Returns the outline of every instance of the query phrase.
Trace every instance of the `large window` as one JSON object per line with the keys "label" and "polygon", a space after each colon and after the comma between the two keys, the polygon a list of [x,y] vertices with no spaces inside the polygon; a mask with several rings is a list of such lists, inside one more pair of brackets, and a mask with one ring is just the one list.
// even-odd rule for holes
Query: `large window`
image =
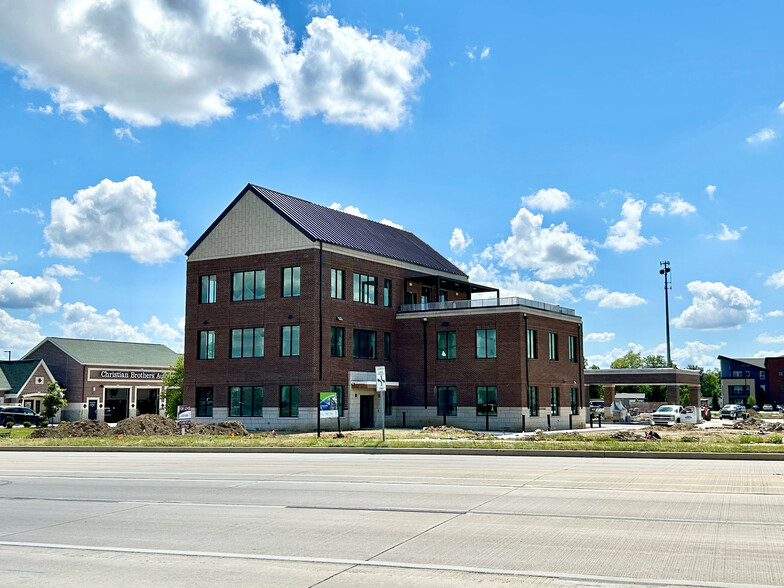
{"label": "large window", "polygon": [[332,268],[331,271],[330,294],[332,298],[341,299],[345,298],[344,288],[345,274],[344,270],[336,269]]}
{"label": "large window", "polygon": [[549,359],[553,361],[558,361],[558,335],[555,333],[548,333],[548,341],[549,355]]}
{"label": "large window", "polygon": [[385,415],[387,416],[391,416],[392,414],[392,410],[390,390],[388,388],[385,393]]}
{"label": "large window", "polygon": [[282,291],[282,297],[295,297],[300,295],[300,267],[288,267],[283,268]]}
{"label": "large window", "polygon": [[196,387],[196,417],[213,417],[213,387]]}
{"label": "large window", "polygon": [[282,326],[281,347],[281,356],[298,356],[300,351],[300,328],[297,324],[293,326]]}
{"label": "large window", "polygon": [[439,331],[437,334],[437,359],[456,359],[456,331]]}
{"label": "large window", "polygon": [[214,359],[215,339],[215,331],[199,331],[199,342],[198,359]]}
{"label": "large window", "polygon": [[344,327],[330,327],[330,353],[332,357],[344,357]]}
{"label": "large window", "polygon": [[559,387],[551,387],[550,403],[551,405],[551,414],[556,416],[560,414],[559,405]]}
{"label": "large window", "polygon": [[438,395],[438,416],[457,416],[457,391],[456,387],[450,386],[448,387],[438,387],[437,391]]}
{"label": "large window", "polygon": [[200,303],[216,303],[216,275],[206,275],[201,277],[200,282]]}
{"label": "large window", "polygon": [[477,404],[476,408],[478,416],[497,416],[497,387],[493,386],[479,386],[477,389]]}
{"label": "large window", "polygon": [[265,270],[237,272],[233,273],[232,282],[232,300],[235,301],[261,299],[265,298],[265,278],[266,274]]}
{"label": "large window", "polygon": [[531,329],[527,329],[526,338],[527,336],[527,345],[526,343],[527,351],[527,357],[530,359],[537,359],[538,355],[537,350],[537,332]]}
{"label": "large window", "polygon": [[371,331],[355,329],[353,332],[353,358],[370,359],[376,359],[376,335],[375,331]]}
{"label": "large window", "polygon": [[384,282],[383,299],[383,304],[388,307],[391,306],[391,280],[385,278]]}
{"label": "large window", "polygon": [[476,358],[496,358],[496,329],[481,329],[476,331]]}
{"label": "large window", "polygon": [[569,336],[568,341],[568,345],[569,361],[573,363],[577,363],[577,337],[573,336]]}
{"label": "large window", "polygon": [[230,387],[230,393],[229,416],[236,417],[263,416],[263,387],[257,386],[244,386],[240,387]]}
{"label": "large window", "polygon": [[280,391],[280,417],[298,417],[299,399],[299,386],[281,386]]}
{"label": "large window", "polygon": [[264,357],[264,328],[247,328],[243,329],[231,329],[231,358]]}
{"label": "large window", "polygon": [[534,386],[529,386],[528,389],[528,398],[527,398],[530,416],[538,416],[539,411],[538,408],[538,387]]}
{"label": "large window", "polygon": [[376,277],[355,273],[353,274],[353,301],[371,304],[376,304],[375,294],[376,288]]}
{"label": "large window", "polygon": [[338,411],[340,417],[344,416],[344,387],[341,385],[331,385],[330,388],[330,392],[336,395],[338,403]]}
{"label": "large window", "polygon": [[578,392],[579,392],[578,388],[573,387],[570,389],[570,393],[571,415],[579,415],[579,396]]}
{"label": "large window", "polygon": [[391,333],[384,333],[384,360],[391,360]]}

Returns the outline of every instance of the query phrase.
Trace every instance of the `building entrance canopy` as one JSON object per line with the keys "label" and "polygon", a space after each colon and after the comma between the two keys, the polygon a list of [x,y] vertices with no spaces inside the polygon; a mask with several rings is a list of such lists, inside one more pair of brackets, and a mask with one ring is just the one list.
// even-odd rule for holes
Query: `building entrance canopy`
{"label": "building entrance canopy", "polygon": [[[586,369],[584,373],[585,386],[602,385],[604,389],[605,412],[609,409],[615,399],[615,386],[667,386],[667,402],[671,404],[680,404],[680,386],[688,386],[690,397],[689,404],[695,406],[699,405],[700,391],[700,371],[676,368],[641,368],[637,369]],[[588,389],[585,396],[588,397]]]}

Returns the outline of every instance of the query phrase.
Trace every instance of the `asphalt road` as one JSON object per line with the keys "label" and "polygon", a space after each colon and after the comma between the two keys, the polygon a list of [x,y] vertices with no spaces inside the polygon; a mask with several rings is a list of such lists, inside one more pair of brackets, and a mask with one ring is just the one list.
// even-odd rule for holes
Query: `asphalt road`
{"label": "asphalt road", "polygon": [[739,586],[784,584],[784,462],[457,456],[321,454],[33,453],[0,452],[0,586],[184,585],[195,586],[414,586]]}

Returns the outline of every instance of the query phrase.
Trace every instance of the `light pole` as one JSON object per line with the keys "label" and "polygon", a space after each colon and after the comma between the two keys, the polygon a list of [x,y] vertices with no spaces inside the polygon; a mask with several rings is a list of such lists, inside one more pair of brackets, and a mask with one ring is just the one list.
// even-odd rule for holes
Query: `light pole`
{"label": "light pole", "polygon": [[669,313],[668,292],[671,287],[669,276],[671,270],[669,261],[660,262],[661,270],[660,268],[659,273],[664,276],[665,303],[666,323],[667,358],[667,367],[672,367],[671,356],[670,327],[669,322]]}

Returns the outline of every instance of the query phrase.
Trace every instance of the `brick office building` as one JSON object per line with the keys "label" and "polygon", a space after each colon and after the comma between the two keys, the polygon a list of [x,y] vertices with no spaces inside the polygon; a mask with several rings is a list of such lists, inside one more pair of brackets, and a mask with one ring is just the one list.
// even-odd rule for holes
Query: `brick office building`
{"label": "brick office building", "polygon": [[[525,416],[527,429],[550,425],[555,428],[584,424],[582,389],[582,321],[570,309],[517,298],[497,298],[497,290],[468,282],[466,274],[411,233],[249,184],[186,253],[188,257],[186,294],[184,402],[193,406],[197,421],[241,419],[252,429],[315,430],[319,391],[337,393],[344,428],[380,426],[380,399],[375,390],[374,366],[384,365],[387,373],[386,422],[392,425],[418,426],[445,423],[457,426],[519,429]],[[477,299],[475,294],[496,292],[495,298]],[[337,423],[327,421],[322,426],[332,429]]]}

